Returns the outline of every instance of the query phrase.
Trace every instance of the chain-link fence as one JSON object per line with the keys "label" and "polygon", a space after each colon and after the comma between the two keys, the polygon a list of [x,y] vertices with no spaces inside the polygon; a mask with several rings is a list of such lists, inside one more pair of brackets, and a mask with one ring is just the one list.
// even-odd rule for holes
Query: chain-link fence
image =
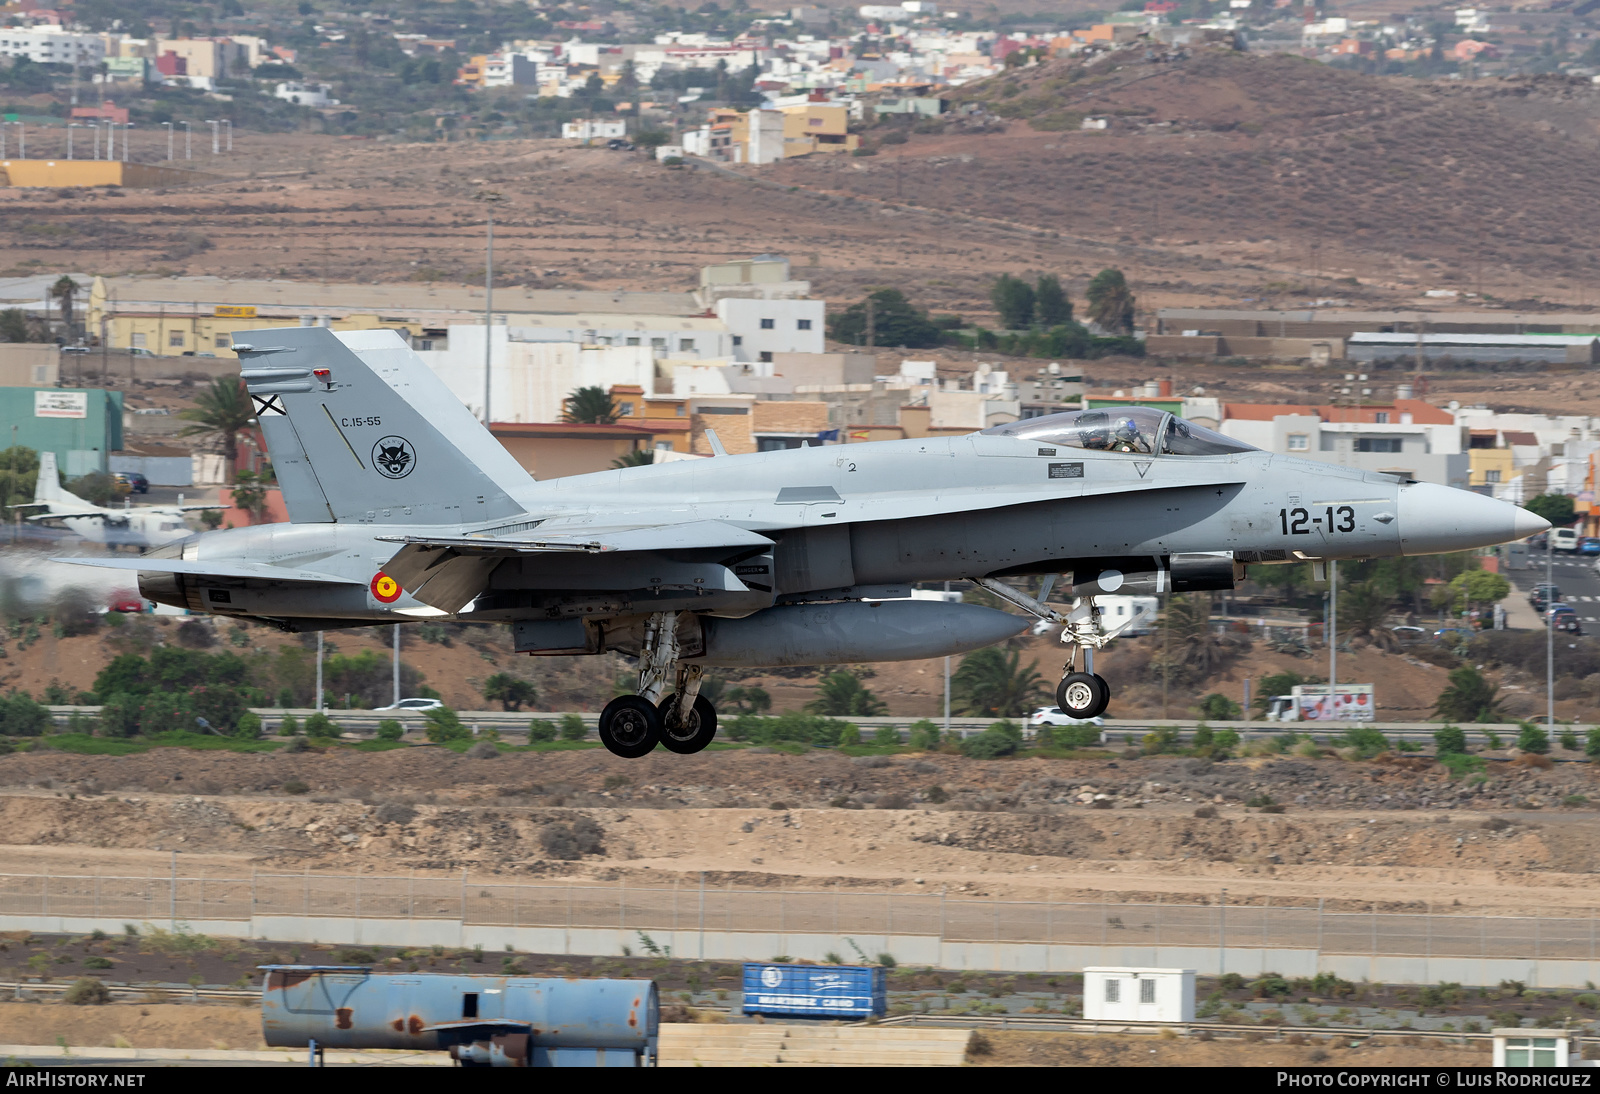
{"label": "chain-link fence", "polygon": [[1334,953],[1397,956],[1593,960],[1597,958],[1597,922],[1594,914],[1541,917],[1334,911],[1313,907],[1005,901],[927,894],[747,889],[690,883],[651,887],[585,884],[515,884],[433,876],[426,878],[261,873],[251,877],[156,877],[0,875],[0,915],[77,917],[160,924],[291,916],[442,919],[483,926],[605,928],[648,931],[689,930],[869,936],[920,936],[955,942],[1055,943],[1084,945],[1282,948]]}

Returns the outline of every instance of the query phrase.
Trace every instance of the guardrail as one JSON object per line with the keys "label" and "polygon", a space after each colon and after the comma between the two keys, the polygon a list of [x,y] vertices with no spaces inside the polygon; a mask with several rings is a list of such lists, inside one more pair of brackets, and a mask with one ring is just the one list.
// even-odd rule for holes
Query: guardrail
{"label": "guardrail", "polygon": [[[1354,726],[1370,727],[1399,742],[1431,744],[1442,722],[1306,722],[1230,721],[1177,718],[1116,719],[1103,719],[1103,742],[1110,745],[1126,743],[1137,746],[1142,735],[1163,726],[1177,729],[1180,740],[1188,739],[1202,723],[1214,730],[1234,729],[1246,742],[1293,732],[1327,743]],[[455,711],[462,723],[475,731],[491,728],[502,734],[526,732],[532,719],[557,722],[571,714],[581,719],[592,737],[599,713],[588,711]],[[327,709],[323,711],[340,729],[343,737],[364,738],[374,735],[381,720],[398,719],[409,733],[420,733],[427,724],[423,714],[413,711]],[[840,717],[866,731],[893,726],[905,740],[913,723],[927,719],[942,728],[947,723],[939,716],[857,717]],[[1487,745],[1492,735],[1503,740],[1514,740],[1522,727],[1516,723],[1460,724],[1469,743]],[[262,719],[264,736],[272,736],[287,714],[300,724],[317,711],[310,708],[251,708]],[[951,718],[949,728],[963,737],[983,731],[1001,718],[962,718]],[[94,716],[101,710],[100,706],[48,706],[55,726],[66,727],[73,713]],[[1587,733],[1588,724],[1571,726],[1575,733]],[[1012,722],[1021,723],[1031,733],[1026,718],[1012,718]]]}

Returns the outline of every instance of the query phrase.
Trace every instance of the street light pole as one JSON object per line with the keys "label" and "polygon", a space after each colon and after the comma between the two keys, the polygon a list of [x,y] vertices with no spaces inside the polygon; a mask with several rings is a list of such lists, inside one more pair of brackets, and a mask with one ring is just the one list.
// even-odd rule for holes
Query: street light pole
{"label": "street light pole", "polygon": [[122,151],[122,162],[128,162],[129,150],[129,141],[134,123],[130,122],[124,124],[124,131]]}
{"label": "street light pole", "polygon": [[491,382],[492,326],[493,262],[493,217],[490,213],[487,220],[487,244],[485,286],[486,292],[484,378],[484,395],[483,410],[485,427],[489,428],[491,420],[490,412]]}
{"label": "street light pole", "polygon": [[192,130],[190,121],[183,121],[182,123],[185,127],[185,142],[186,160],[192,160]]}
{"label": "street light pole", "polygon": [[1337,660],[1336,607],[1337,583],[1337,561],[1330,558],[1327,563],[1329,582],[1329,603],[1327,627],[1329,647],[1329,697],[1327,710],[1329,718],[1333,718],[1336,702]]}
{"label": "street light pole", "polygon": [[1547,587],[1545,599],[1546,626],[1547,632],[1547,731],[1553,732],[1554,718],[1553,671],[1553,626],[1554,614],[1551,610],[1554,602],[1553,589],[1553,527],[1546,532],[1547,554]]}
{"label": "street light pole", "polygon": [[174,123],[168,121],[161,123],[167,130],[167,162],[173,161],[174,131]]}
{"label": "street light pole", "polygon": [[212,156],[219,155],[219,144],[220,122],[216,120],[207,119],[203,122],[212,128]]}
{"label": "street light pole", "polygon": [[232,126],[231,119],[223,119],[222,123],[226,128],[226,150],[231,153],[233,151],[232,136]]}

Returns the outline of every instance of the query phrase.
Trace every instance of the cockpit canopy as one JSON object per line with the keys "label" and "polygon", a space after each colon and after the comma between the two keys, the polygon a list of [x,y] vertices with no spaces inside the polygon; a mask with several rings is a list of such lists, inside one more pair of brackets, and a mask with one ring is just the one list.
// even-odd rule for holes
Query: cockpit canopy
{"label": "cockpit canopy", "polygon": [[1007,436],[1037,444],[1111,452],[1180,456],[1213,456],[1255,451],[1251,446],[1161,410],[1136,406],[1126,408],[1081,410],[1026,419],[981,430],[985,434]]}

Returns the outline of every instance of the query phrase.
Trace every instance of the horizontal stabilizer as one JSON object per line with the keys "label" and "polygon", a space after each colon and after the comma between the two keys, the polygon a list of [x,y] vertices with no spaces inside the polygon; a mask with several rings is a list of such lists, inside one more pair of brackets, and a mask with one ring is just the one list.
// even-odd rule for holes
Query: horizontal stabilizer
{"label": "horizontal stabilizer", "polygon": [[50,561],[68,564],[113,569],[169,573],[225,579],[244,579],[309,582],[344,585],[365,585],[364,581],[322,573],[266,564],[231,561],[209,562],[151,558],[56,557]]}

